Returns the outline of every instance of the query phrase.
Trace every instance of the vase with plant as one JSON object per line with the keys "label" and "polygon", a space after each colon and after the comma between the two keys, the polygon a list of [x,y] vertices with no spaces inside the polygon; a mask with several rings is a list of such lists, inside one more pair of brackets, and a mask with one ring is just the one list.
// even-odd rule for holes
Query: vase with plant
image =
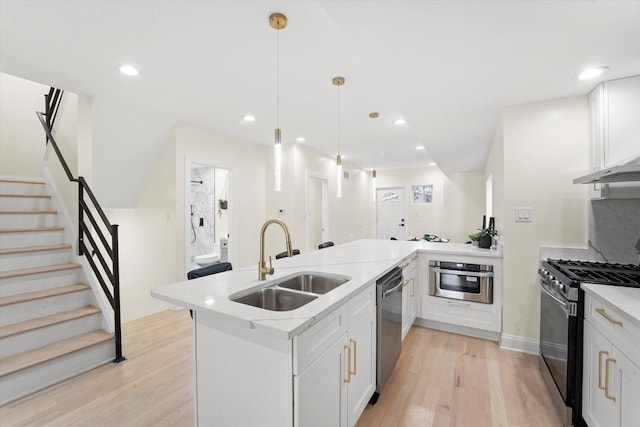
{"label": "vase with plant", "polygon": [[484,226],[486,225],[485,218],[483,218],[483,226],[477,233],[468,235],[472,242],[477,242],[477,245],[481,248],[485,248],[487,249],[491,247],[493,238],[498,235],[498,231],[496,230],[495,225],[494,218],[490,217],[489,226]]}

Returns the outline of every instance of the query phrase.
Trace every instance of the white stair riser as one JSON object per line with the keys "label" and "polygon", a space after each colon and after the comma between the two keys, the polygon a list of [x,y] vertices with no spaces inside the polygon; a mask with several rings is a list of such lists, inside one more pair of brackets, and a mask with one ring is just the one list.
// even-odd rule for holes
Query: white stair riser
{"label": "white stair riser", "polygon": [[89,288],[88,290],[70,293],[42,299],[34,300],[16,304],[0,307],[2,314],[0,317],[0,323],[2,326],[57,313],[83,307],[90,304],[97,305],[93,294]]}
{"label": "white stair riser", "polygon": [[32,367],[0,378],[0,405],[1,405],[54,384],[112,361],[115,356],[115,347],[113,339],[97,345]]}
{"label": "white stair riser", "polygon": [[76,269],[52,272],[0,279],[0,297],[15,295],[30,292],[54,288],[60,286],[81,282],[81,270],[77,268]]}
{"label": "white stair riser", "polygon": [[18,229],[42,227],[50,227],[58,225],[58,218],[57,214],[0,214],[0,229]]}
{"label": "white stair riser", "polygon": [[9,211],[32,210],[48,210],[52,208],[52,203],[50,198],[39,198],[5,197],[0,197],[0,211]]}
{"label": "white stair riser", "polygon": [[0,180],[0,194],[21,194],[38,195],[42,195],[47,194],[46,190],[46,186],[41,184],[27,184],[21,183],[1,182]]}
{"label": "white stair riser", "polygon": [[4,271],[43,266],[44,265],[50,265],[61,264],[70,262],[75,258],[71,252],[71,249],[62,249],[60,250],[42,251],[34,252],[20,253],[0,255],[0,271]]}
{"label": "white stair riser", "polygon": [[36,232],[18,232],[0,233],[0,248],[20,248],[34,246],[42,246],[46,245],[59,244],[64,242],[64,231],[38,231]]}
{"label": "white stair riser", "polygon": [[100,312],[92,315],[71,320],[30,331],[0,339],[0,359],[24,352],[30,351],[49,344],[78,335],[98,330],[102,328],[102,316]]}

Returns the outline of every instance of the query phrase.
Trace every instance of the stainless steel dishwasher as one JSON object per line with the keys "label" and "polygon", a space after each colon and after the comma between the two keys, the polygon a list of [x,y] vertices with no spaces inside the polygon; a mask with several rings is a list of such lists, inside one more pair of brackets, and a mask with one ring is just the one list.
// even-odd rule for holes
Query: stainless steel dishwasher
{"label": "stainless steel dishwasher", "polygon": [[376,384],[376,391],[370,401],[374,405],[389,378],[401,353],[402,327],[402,290],[403,281],[402,268],[396,267],[377,281],[377,346],[376,369],[377,373]]}

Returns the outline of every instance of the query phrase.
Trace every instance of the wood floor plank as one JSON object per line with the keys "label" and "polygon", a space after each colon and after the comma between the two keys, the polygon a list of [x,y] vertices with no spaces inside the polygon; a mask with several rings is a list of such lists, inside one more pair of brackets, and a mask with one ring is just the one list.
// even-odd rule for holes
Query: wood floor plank
{"label": "wood floor plank", "polygon": [[[496,343],[414,326],[403,344],[403,353],[377,404],[366,408],[358,423],[357,427],[512,426],[532,427],[543,426],[548,427],[561,426],[561,421],[554,411],[537,365],[536,356],[501,350]],[[161,312],[123,325],[123,350],[127,360],[123,363],[105,365],[73,379],[0,407],[0,417],[3,427],[88,425],[110,427],[114,425],[149,426],[191,426],[195,424],[193,354],[193,326],[187,310]]]}
{"label": "wood floor plank", "polygon": [[51,199],[51,195],[43,195],[17,194],[0,194],[0,197],[11,198],[27,198],[46,199]]}
{"label": "wood floor plank", "polygon": [[41,185],[45,185],[45,182],[41,181],[32,181],[26,180],[16,179],[2,178],[4,179],[0,179],[0,182],[6,183],[25,184]]}

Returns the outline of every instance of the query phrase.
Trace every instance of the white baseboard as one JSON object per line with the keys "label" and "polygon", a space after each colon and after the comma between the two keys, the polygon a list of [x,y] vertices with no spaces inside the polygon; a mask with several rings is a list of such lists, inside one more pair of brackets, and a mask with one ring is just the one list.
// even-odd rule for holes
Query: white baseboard
{"label": "white baseboard", "polygon": [[501,349],[511,350],[526,353],[538,355],[539,353],[539,341],[537,340],[522,337],[505,334],[501,334],[500,342],[499,343]]}

